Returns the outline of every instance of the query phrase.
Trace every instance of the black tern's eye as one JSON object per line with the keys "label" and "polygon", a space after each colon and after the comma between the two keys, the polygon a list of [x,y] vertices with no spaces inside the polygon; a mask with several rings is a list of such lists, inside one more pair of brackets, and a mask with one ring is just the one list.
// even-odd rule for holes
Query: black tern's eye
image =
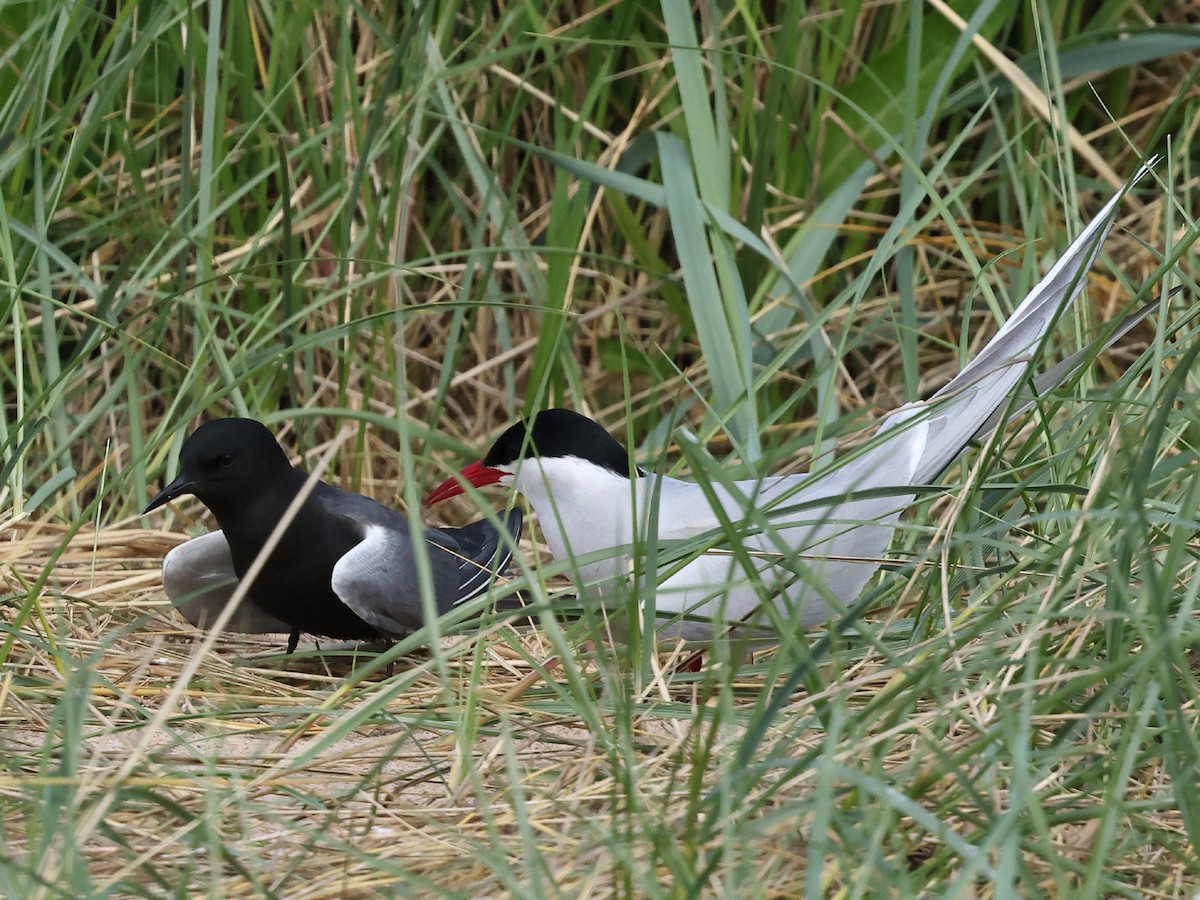
{"label": "black tern's eye", "polygon": [[234,456],[231,454],[225,454],[217,459],[217,465],[221,468],[228,468],[232,466],[234,462]]}

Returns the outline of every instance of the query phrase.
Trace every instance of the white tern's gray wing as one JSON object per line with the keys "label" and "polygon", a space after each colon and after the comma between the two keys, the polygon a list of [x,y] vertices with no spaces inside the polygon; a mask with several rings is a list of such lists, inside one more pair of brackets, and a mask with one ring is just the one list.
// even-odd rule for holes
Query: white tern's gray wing
{"label": "white tern's gray wing", "polygon": [[[1161,299],[1154,299],[1126,316],[1098,349],[1082,348],[1045,371],[1031,378],[1032,390],[1018,389],[1016,400],[1010,415],[1014,417],[1028,411],[1036,402],[1037,398],[1053,390],[1072,377],[1097,354],[1106,351],[1161,306]],[[981,440],[1005,421],[1007,402],[1000,405],[980,427],[971,440]]]}
{"label": "white tern's gray wing", "polygon": [[915,473],[915,484],[928,483],[947,467],[981,427],[1006,400],[1026,374],[1036,350],[1050,327],[1082,290],[1087,274],[1112,226],[1118,206],[1126,191],[1147,173],[1156,160],[1152,158],[1136,173],[1123,190],[1110,199],[1097,215],[1069,245],[1044,278],[1034,287],[992,339],[960,373],[925,403],[934,411],[925,455]]}
{"label": "white tern's gray wing", "polygon": [[[911,479],[923,456],[927,435],[926,409],[912,403],[890,416],[867,451],[816,476],[798,475],[712,486],[731,523],[743,536],[741,549],[720,545],[668,573],[655,590],[658,615],[681,614],[694,619],[673,624],[660,633],[692,639],[708,638],[721,622],[761,623],[761,598],[771,596],[783,620],[805,626],[818,623],[854,600],[878,568],[900,513],[912,502]],[[693,519],[710,531],[713,514],[703,508],[706,502],[693,484]]]}

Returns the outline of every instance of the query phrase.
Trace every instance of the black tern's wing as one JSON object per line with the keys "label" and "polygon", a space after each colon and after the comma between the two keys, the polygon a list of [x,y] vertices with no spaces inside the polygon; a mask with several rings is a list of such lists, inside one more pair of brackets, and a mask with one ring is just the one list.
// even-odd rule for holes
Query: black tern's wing
{"label": "black tern's wing", "polygon": [[451,537],[458,545],[461,556],[458,562],[458,592],[455,604],[463,602],[477,595],[484,590],[493,578],[507,567],[512,555],[512,549],[520,538],[523,519],[520,509],[511,509],[503,516],[504,529],[509,539],[505,539],[491,522],[482,519],[461,528],[449,528],[439,529],[440,533]]}
{"label": "black tern's wing", "polygon": [[[424,622],[418,566],[410,532],[406,523],[400,516],[389,513],[385,515],[372,514],[368,522],[361,515],[343,514],[361,529],[363,539],[342,556],[332,569],[331,587],[338,598],[358,616],[385,635],[400,637],[420,628]],[[453,538],[430,530],[427,546],[434,596],[439,613],[445,612],[457,602],[459,581],[458,568],[461,552]]]}
{"label": "black tern's wing", "polygon": [[[162,580],[167,596],[188,622],[200,628],[210,627],[226,607],[238,585],[229,546],[222,532],[218,530],[186,542],[172,549],[163,559]],[[275,617],[244,597],[223,630],[236,633],[287,633],[292,631],[292,626]]]}

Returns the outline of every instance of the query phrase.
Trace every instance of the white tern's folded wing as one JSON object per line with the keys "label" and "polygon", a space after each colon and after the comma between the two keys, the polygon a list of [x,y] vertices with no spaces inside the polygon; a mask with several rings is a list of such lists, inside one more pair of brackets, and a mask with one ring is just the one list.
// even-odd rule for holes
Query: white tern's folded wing
{"label": "white tern's folded wing", "polygon": [[1122,191],[1114,196],[1066,249],[1044,278],[1034,287],[992,339],[958,375],[929,399],[928,404],[934,411],[929,441],[924,458],[915,473],[916,483],[928,483],[948,466],[982,426],[1007,399],[1026,374],[1039,345],[1050,327],[1082,290],[1087,273],[1114,221],[1117,208],[1126,190],[1146,174],[1154,163],[1153,158],[1137,172]]}

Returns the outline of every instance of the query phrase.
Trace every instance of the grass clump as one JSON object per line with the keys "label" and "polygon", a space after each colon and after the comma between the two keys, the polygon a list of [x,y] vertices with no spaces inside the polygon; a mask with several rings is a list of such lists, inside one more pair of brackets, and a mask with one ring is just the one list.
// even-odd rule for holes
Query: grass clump
{"label": "grass clump", "polygon": [[[0,577],[5,602],[0,649],[0,892],[7,896],[794,896],[798,895],[1187,896],[1197,890],[1197,442],[1194,302],[1196,42],[1180,2],[1108,3],[1100,10],[982,3],[966,17],[943,4],[610,5],[142,4],[118,2],[6,6],[0,88]],[[585,644],[604,624],[551,614],[579,606],[534,539],[509,585],[533,604],[534,630],[475,602],[476,627],[445,623],[431,647],[421,634],[387,652],[310,653],[282,667],[276,641],[198,637],[165,608],[156,570],[165,550],[209,525],[196,505],[146,524],[136,514],[169,472],[187,426],[205,415],[255,415],[304,461],[344,439],[327,477],[405,509],[522,411],[570,404],[616,430],[642,461],[687,468],[674,426],[686,426],[727,473],[800,471],[855,443],[876,414],[937,390],[997,326],[1068,239],[1150,150],[1167,160],[1127,203],[1078,307],[1053,330],[1046,361],[1092,344],[1101,323],[1175,286],[1183,289],[1071,383],[949,471],[906,519],[861,614],[781,641],[745,661],[720,644],[699,674],[681,668],[690,651],[674,645]],[[468,500],[445,514],[475,516]]]}

